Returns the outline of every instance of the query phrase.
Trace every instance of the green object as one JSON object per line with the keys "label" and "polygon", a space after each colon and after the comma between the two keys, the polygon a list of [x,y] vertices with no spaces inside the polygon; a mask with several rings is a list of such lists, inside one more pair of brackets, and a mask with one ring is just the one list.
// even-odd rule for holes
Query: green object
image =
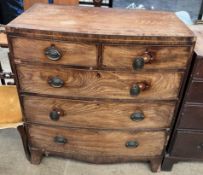
{"label": "green object", "polygon": [[141,112],[136,112],[134,113],[130,116],[131,120],[136,121],[142,121],[144,118],[144,114]]}
{"label": "green object", "polygon": [[54,142],[58,144],[64,144],[68,143],[68,140],[62,136],[58,136],[54,137]]}
{"label": "green object", "polygon": [[54,121],[58,121],[60,117],[60,113],[57,113],[59,112],[54,110],[50,112],[50,119]]}
{"label": "green object", "polygon": [[132,141],[127,141],[126,143],[126,147],[129,148],[135,148],[139,146],[139,143],[136,141],[130,140]]}
{"label": "green object", "polygon": [[133,69],[135,70],[142,69],[144,66],[144,62],[145,64],[144,59],[145,58],[139,57],[137,58],[135,58],[133,62]]}
{"label": "green object", "polygon": [[63,86],[64,85],[64,81],[58,77],[53,77],[49,79],[48,82],[50,85],[51,86],[55,88],[59,88]]}
{"label": "green object", "polygon": [[139,95],[140,91],[141,91],[139,86],[137,85],[133,85],[131,89],[130,88],[130,93],[132,96],[136,96]]}

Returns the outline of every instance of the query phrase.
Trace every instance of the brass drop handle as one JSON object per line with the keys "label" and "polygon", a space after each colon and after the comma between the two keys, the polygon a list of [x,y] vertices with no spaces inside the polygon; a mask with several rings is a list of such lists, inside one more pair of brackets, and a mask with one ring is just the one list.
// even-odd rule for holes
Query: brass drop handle
{"label": "brass drop handle", "polygon": [[134,83],[130,90],[130,94],[131,96],[135,96],[139,95],[141,91],[144,91],[150,88],[150,87],[149,83],[148,83],[144,81],[145,82],[139,82],[135,84]]}
{"label": "brass drop handle", "polygon": [[52,77],[49,77],[48,80],[48,84],[53,87],[56,88],[58,88],[63,87],[64,83],[64,81],[60,78],[56,76]]}
{"label": "brass drop handle", "polygon": [[60,59],[62,55],[61,54],[59,50],[54,46],[49,46],[51,47],[46,48],[44,52],[44,53],[47,57],[49,59],[53,61],[56,61]]}
{"label": "brass drop handle", "polygon": [[50,113],[49,115],[50,119],[54,121],[58,121],[62,115],[63,117],[64,115],[64,111],[62,109],[58,108],[53,108],[53,109]]}
{"label": "brass drop handle", "polygon": [[139,146],[139,142],[135,140],[129,140],[131,141],[127,141],[125,145],[127,148],[137,148]]}
{"label": "brass drop handle", "polygon": [[134,70],[138,70],[143,68],[145,64],[151,63],[154,59],[154,58],[150,52],[146,51],[143,56],[136,57],[133,61],[133,62],[132,66]]}
{"label": "brass drop handle", "polygon": [[134,121],[138,122],[144,120],[145,116],[144,118],[144,115],[142,111],[136,111],[138,112],[134,112],[130,117],[131,120]]}
{"label": "brass drop handle", "polygon": [[65,137],[61,136],[55,136],[54,138],[54,142],[58,144],[64,144],[68,143],[68,141]]}

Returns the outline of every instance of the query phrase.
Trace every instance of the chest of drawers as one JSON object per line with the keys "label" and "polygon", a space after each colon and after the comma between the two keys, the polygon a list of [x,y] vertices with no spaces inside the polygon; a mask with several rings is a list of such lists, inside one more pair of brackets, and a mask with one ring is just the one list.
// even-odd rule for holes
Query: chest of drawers
{"label": "chest of drawers", "polygon": [[90,8],[47,5],[37,4],[9,24],[6,28],[10,47],[10,59],[17,78],[18,89],[24,116],[24,126],[19,128],[27,156],[31,163],[39,164],[43,155],[57,155],[93,163],[117,163],[137,161],[150,161],[152,171],[157,171],[160,165],[170,132],[174,114],[178,105],[188,68],[189,68],[195,39],[191,31],[172,13],[128,10]]}
{"label": "chest of drawers", "polygon": [[202,47],[203,41],[203,29],[202,25],[195,25],[191,27],[197,37],[197,42],[195,48],[195,53],[193,57],[193,65],[191,68],[190,75],[186,86],[186,90],[184,94],[183,102],[180,108],[174,130],[169,143],[166,155],[163,162],[162,169],[168,171],[172,169],[174,163],[176,163],[179,161],[203,161],[203,114],[202,116],[203,110],[203,51]]}

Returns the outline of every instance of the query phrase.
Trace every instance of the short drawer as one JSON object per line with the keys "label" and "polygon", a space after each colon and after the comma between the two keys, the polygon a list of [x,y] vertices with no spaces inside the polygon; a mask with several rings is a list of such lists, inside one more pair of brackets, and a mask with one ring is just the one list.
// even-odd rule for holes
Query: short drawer
{"label": "short drawer", "polygon": [[198,58],[196,60],[196,65],[194,69],[195,69],[194,72],[194,77],[198,79],[203,79],[203,59],[201,58],[202,59]]}
{"label": "short drawer", "polygon": [[127,69],[131,69],[138,70],[143,68],[146,69],[181,69],[186,68],[186,64],[190,55],[191,51],[191,47],[180,47],[158,46],[112,46],[108,45],[110,46],[104,46],[103,62],[103,66],[105,67],[114,68]]}
{"label": "short drawer", "polygon": [[203,130],[203,104],[201,105],[184,105],[184,106],[182,110],[180,115],[181,115],[180,123],[179,124],[179,128],[194,129],[196,129]]}
{"label": "short drawer", "polygon": [[[162,153],[165,142],[165,131],[144,132],[146,131],[138,132],[118,131],[98,130],[90,129],[92,130],[85,129],[81,129],[72,128],[68,129],[60,128],[54,128],[37,125],[28,125],[29,142],[31,147],[39,148],[48,152],[57,152],[67,154],[73,157],[77,157],[86,156],[87,161],[89,156],[98,157],[120,157],[124,156],[125,158],[132,157],[160,156]],[[108,161],[107,159],[102,161]]]}
{"label": "short drawer", "polygon": [[34,93],[63,96],[74,97],[102,98],[121,99],[148,99],[164,100],[162,99],[172,100],[177,99],[180,84],[181,80],[182,74],[181,72],[163,72],[157,73],[153,72],[137,73],[121,72],[99,71],[91,71],[79,69],[72,69],[56,67],[41,66],[22,65],[18,65],[17,68],[20,83],[22,91]]}
{"label": "short drawer", "polygon": [[13,38],[12,40],[13,48],[13,52],[16,60],[17,59],[23,61],[36,62],[45,63],[60,64],[78,66],[82,66],[95,67],[97,63],[97,49],[95,45],[84,44],[63,42],[52,41],[40,40],[33,39],[19,38]]}
{"label": "short drawer", "polygon": [[172,149],[172,156],[178,156],[188,158],[197,158],[195,159],[201,158],[202,160],[203,156],[203,133],[195,132],[184,132],[178,131],[177,135],[176,136],[174,145]]}
{"label": "short drawer", "polygon": [[203,103],[203,81],[192,81],[187,92],[186,97],[186,101],[188,102],[199,103]]}
{"label": "short drawer", "polygon": [[59,126],[70,127],[96,128],[107,129],[128,129],[135,130],[141,128],[169,128],[173,114],[175,104],[171,103],[162,104],[148,103],[128,103],[92,101],[66,100],[64,99],[50,98],[31,96],[23,96],[24,112],[26,117],[26,121],[37,123]]}

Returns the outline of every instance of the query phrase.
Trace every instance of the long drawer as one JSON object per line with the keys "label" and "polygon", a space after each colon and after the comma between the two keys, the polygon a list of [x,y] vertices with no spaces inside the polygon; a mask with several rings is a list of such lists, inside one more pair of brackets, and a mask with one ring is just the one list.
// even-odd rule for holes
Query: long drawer
{"label": "long drawer", "polygon": [[195,159],[201,158],[202,160],[203,156],[203,133],[201,132],[192,132],[188,131],[184,132],[182,131],[178,131],[176,134],[175,142],[173,147],[171,155],[173,156],[189,158],[197,158]]}
{"label": "long drawer", "polygon": [[[129,157],[138,157],[161,156],[165,141],[166,136],[164,131],[148,132],[143,131],[141,132],[115,131],[102,130],[88,129],[72,129],[54,128],[37,125],[28,125],[29,143],[31,147],[38,148],[45,151],[50,152],[57,152],[67,154],[73,157],[84,156],[88,159],[88,156],[100,157],[120,157],[124,156]],[[108,161],[107,159],[103,161]]]}
{"label": "long drawer", "polygon": [[193,75],[196,79],[200,79],[203,80],[203,67],[202,69],[203,65],[203,59],[201,58],[196,58],[196,62]]}
{"label": "long drawer", "polygon": [[[161,46],[128,46],[114,46],[108,45],[104,47],[103,62],[103,66],[106,67],[110,68],[131,69],[137,69],[141,68],[148,69],[181,69],[186,68],[186,66],[189,56],[191,52],[191,48],[189,47],[183,47]],[[143,60],[144,61],[143,65],[141,65]]]}
{"label": "long drawer", "polygon": [[99,71],[91,71],[79,69],[71,69],[56,67],[25,65],[18,65],[17,68],[20,83],[21,87],[21,91],[35,93],[53,95],[75,97],[84,97],[122,99],[131,99],[164,100],[176,100],[178,96],[179,90],[182,74],[181,72],[148,72],[137,73],[121,72]]}
{"label": "long drawer", "polygon": [[189,86],[189,88],[186,95],[186,100],[187,102],[196,103],[203,103],[203,81],[198,81],[195,80],[191,81],[191,82]]}
{"label": "long drawer", "polygon": [[179,128],[184,129],[197,129],[202,130],[203,128],[203,104],[197,105],[189,105],[185,104],[182,109],[180,115],[181,115],[181,119],[179,123]]}
{"label": "long drawer", "polygon": [[44,63],[61,64],[77,66],[82,66],[95,67],[97,63],[97,49],[96,45],[93,45],[81,43],[74,43],[62,42],[54,41],[38,40],[34,39],[18,38],[13,38],[13,51],[16,59],[23,61],[35,62]]}
{"label": "long drawer", "polygon": [[23,99],[24,108],[24,112],[26,117],[26,121],[38,123],[58,126],[71,127],[94,128],[115,129],[129,129],[133,130],[147,128],[166,128],[170,127],[170,123],[172,118],[175,104],[173,103],[128,103],[92,101],[66,100],[65,99],[49,98],[33,96],[24,96]]}

